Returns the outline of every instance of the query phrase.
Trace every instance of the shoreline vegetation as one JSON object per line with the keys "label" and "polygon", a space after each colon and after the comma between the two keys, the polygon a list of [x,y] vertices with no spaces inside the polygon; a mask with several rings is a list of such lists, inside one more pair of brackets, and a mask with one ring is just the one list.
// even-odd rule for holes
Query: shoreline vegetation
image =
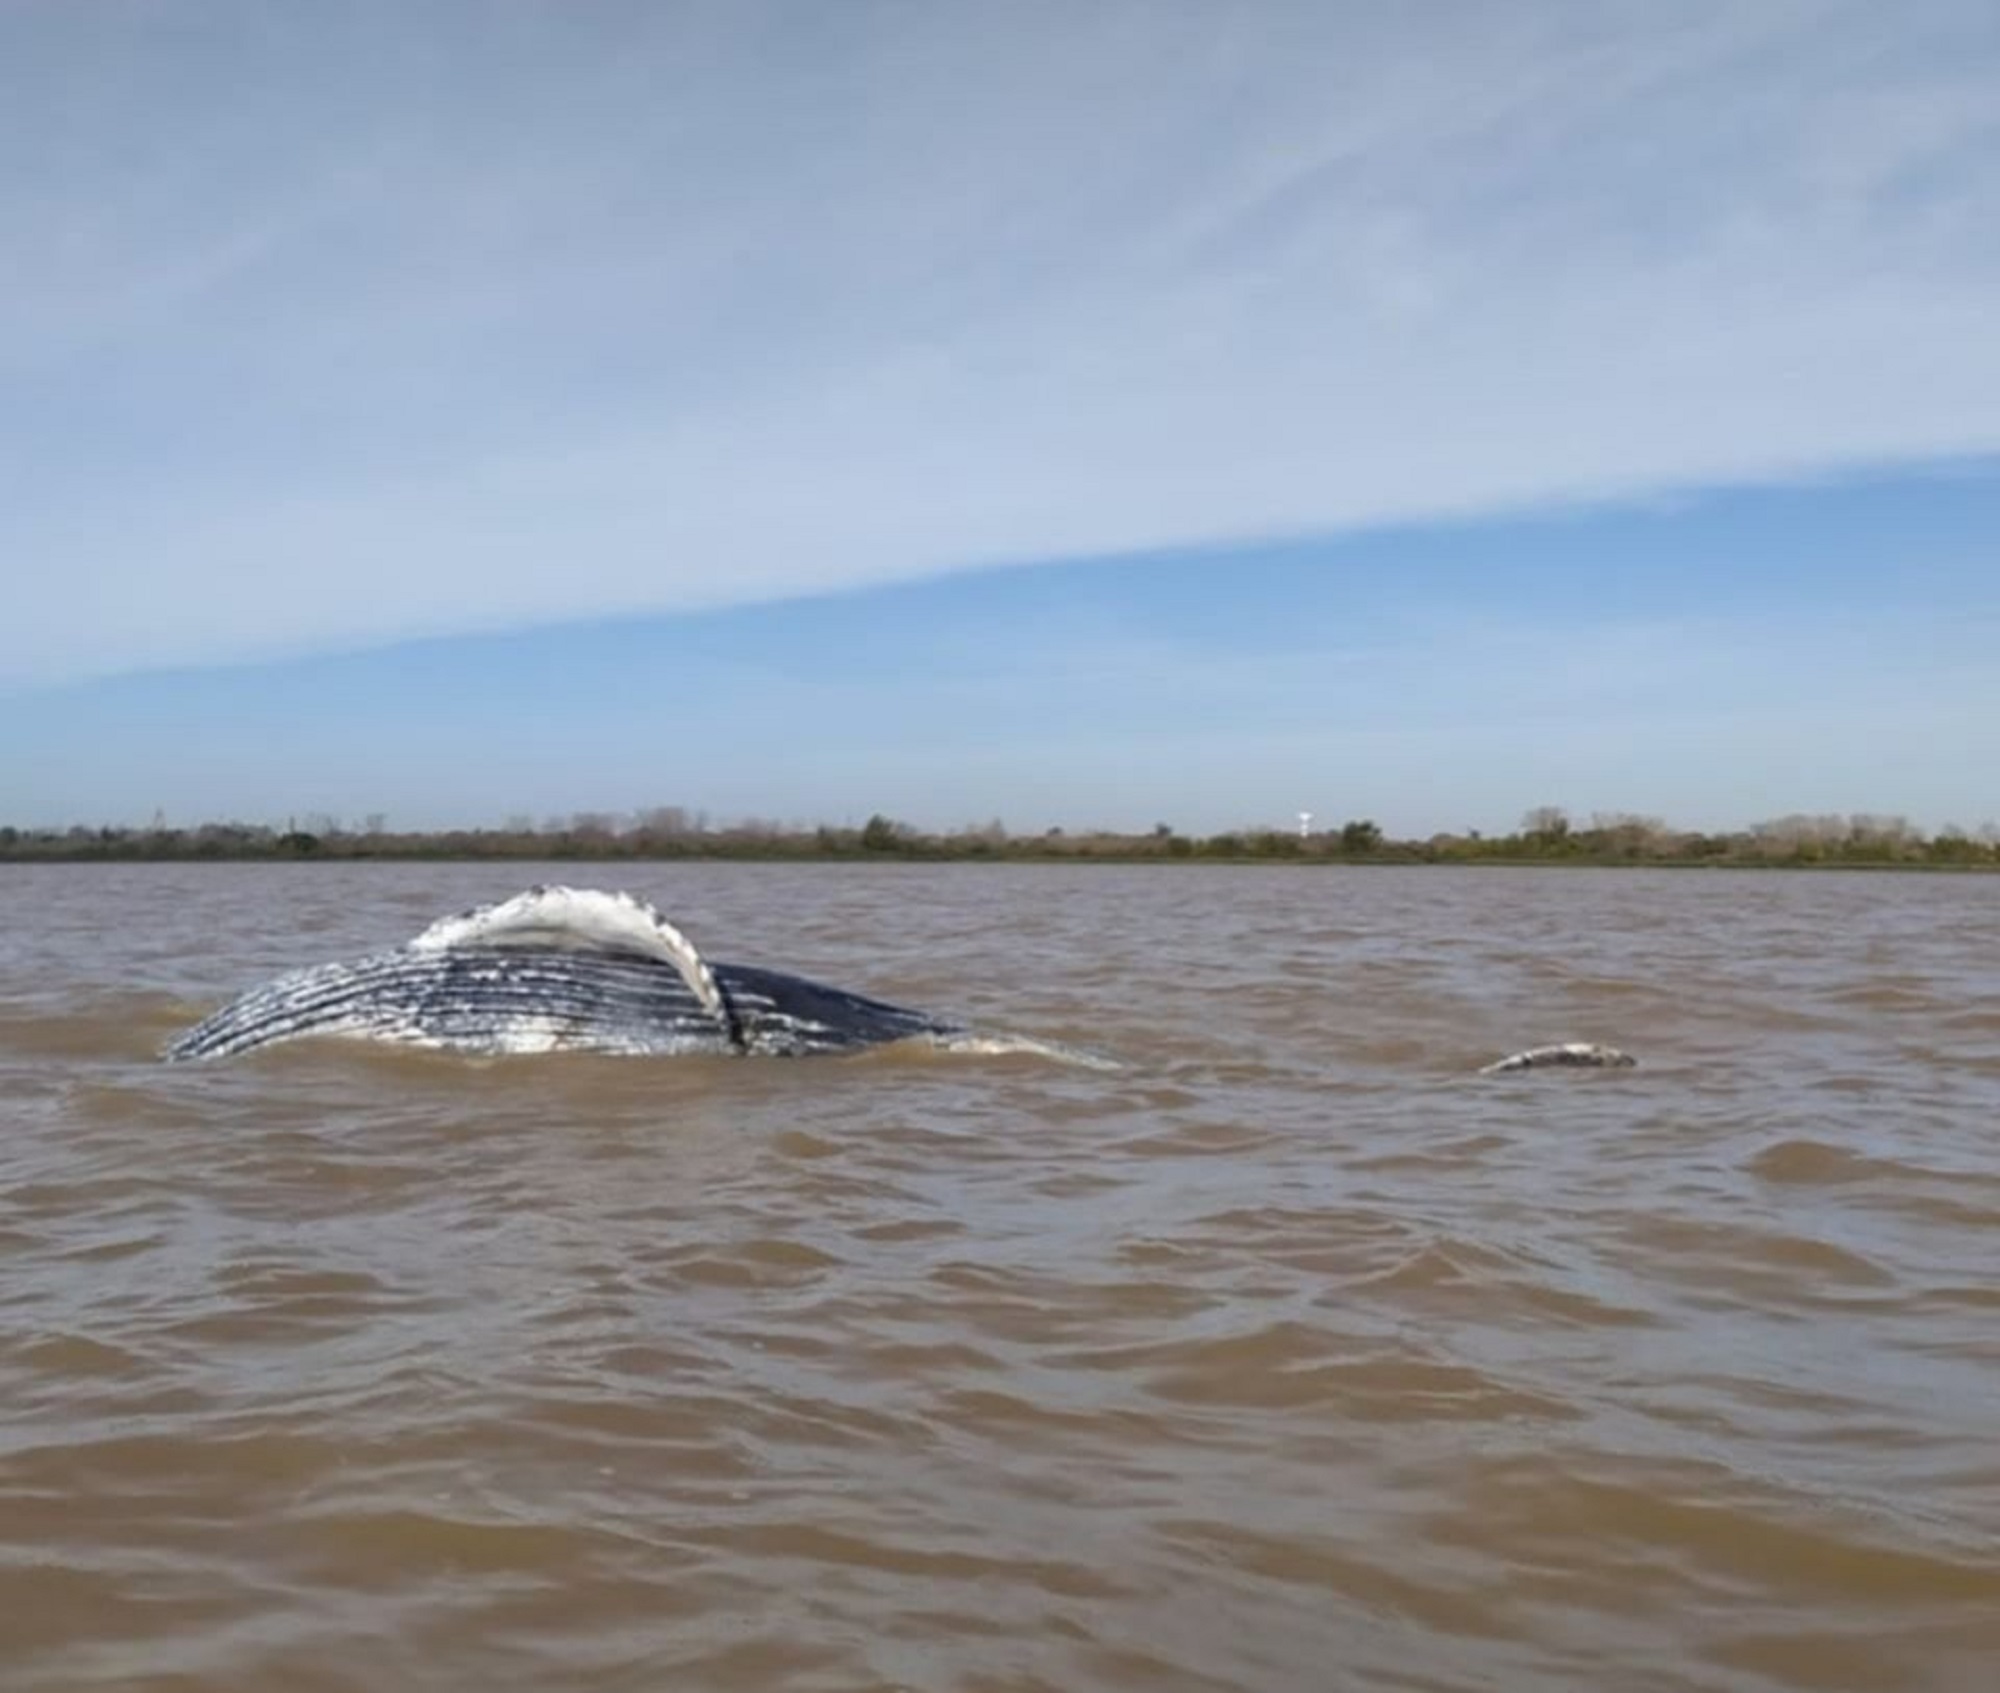
{"label": "shoreline vegetation", "polygon": [[1340,863],[1403,864],[1527,863],[1590,866],[2000,869],[2000,825],[1987,821],[1974,832],[1950,825],[1928,835],[1901,817],[1869,814],[1790,815],[1725,833],[1677,829],[1654,817],[1599,813],[1583,824],[1552,805],[1528,811],[1515,832],[1499,836],[1472,829],[1399,841],[1365,817],[1323,829],[1252,826],[1208,836],[1186,835],[1164,821],[1141,833],[1094,829],[1011,833],[999,820],[931,833],[878,813],[859,826],[797,825],[754,819],[716,825],[700,812],[669,806],[629,814],[583,813],[538,822],[519,816],[494,829],[397,830],[378,814],[349,824],[327,815],[287,819],[283,825],[218,822],[171,828],[161,819],[146,827],[0,827],[0,862],[258,860],[662,860]]}

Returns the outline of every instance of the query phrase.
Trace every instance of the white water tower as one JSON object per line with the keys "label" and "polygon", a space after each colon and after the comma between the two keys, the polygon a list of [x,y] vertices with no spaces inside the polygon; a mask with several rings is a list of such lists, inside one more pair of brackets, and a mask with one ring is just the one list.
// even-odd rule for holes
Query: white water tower
{"label": "white water tower", "polygon": [[1311,811],[1301,811],[1297,813],[1299,820],[1299,834],[1301,839],[1307,838],[1312,815]]}

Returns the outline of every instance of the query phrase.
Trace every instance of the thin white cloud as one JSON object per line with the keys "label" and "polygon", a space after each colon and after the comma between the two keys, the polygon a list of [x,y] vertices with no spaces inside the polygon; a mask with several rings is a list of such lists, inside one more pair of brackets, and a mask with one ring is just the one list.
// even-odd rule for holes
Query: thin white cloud
{"label": "thin white cloud", "polygon": [[856,6],[14,7],[0,24],[0,382],[0,551],[11,577],[0,678],[18,682],[607,614],[777,598],[984,564],[1514,508],[2000,448],[2000,33],[1986,4],[1593,4]]}

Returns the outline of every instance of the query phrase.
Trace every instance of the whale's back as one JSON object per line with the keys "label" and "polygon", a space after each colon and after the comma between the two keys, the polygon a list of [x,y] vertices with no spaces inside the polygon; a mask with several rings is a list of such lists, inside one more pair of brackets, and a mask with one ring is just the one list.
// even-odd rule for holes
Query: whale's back
{"label": "whale's back", "polygon": [[181,1035],[165,1051],[172,1061],[222,1057],[305,1036],[340,1036],[401,1045],[497,1054],[578,1051],[634,1054],[733,1050],[728,1024],[701,1001],[678,969],[661,960],[619,953],[472,945],[436,950],[406,948],[289,973],[232,1001]]}
{"label": "whale's back", "polygon": [[399,948],[293,971],[242,995],[182,1034],[164,1050],[169,1061],[223,1057],[294,1039],[326,1035],[492,1055],[569,1051],[635,1055],[716,1052],[785,1055],[848,1051],[893,1040],[956,1033],[955,1023],[774,970],[709,962],[683,933],[650,905],[627,894],[542,885],[509,899],[440,919]]}

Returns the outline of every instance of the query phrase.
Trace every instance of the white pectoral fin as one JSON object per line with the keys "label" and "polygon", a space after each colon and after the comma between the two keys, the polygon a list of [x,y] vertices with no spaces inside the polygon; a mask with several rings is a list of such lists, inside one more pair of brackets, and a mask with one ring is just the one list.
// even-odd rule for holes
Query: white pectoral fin
{"label": "white pectoral fin", "polygon": [[407,944],[414,951],[444,951],[466,947],[539,948],[555,951],[598,951],[656,958],[675,967],[705,1009],[728,1026],[737,1040],[736,1023],[710,965],[690,939],[647,902],[627,893],[544,884],[509,898],[435,921]]}
{"label": "white pectoral fin", "polygon": [[1536,1047],[1515,1053],[1482,1067],[1481,1073],[1493,1074],[1545,1068],[1632,1068],[1637,1061],[1627,1053],[1606,1045],[1584,1042],[1567,1042]]}

